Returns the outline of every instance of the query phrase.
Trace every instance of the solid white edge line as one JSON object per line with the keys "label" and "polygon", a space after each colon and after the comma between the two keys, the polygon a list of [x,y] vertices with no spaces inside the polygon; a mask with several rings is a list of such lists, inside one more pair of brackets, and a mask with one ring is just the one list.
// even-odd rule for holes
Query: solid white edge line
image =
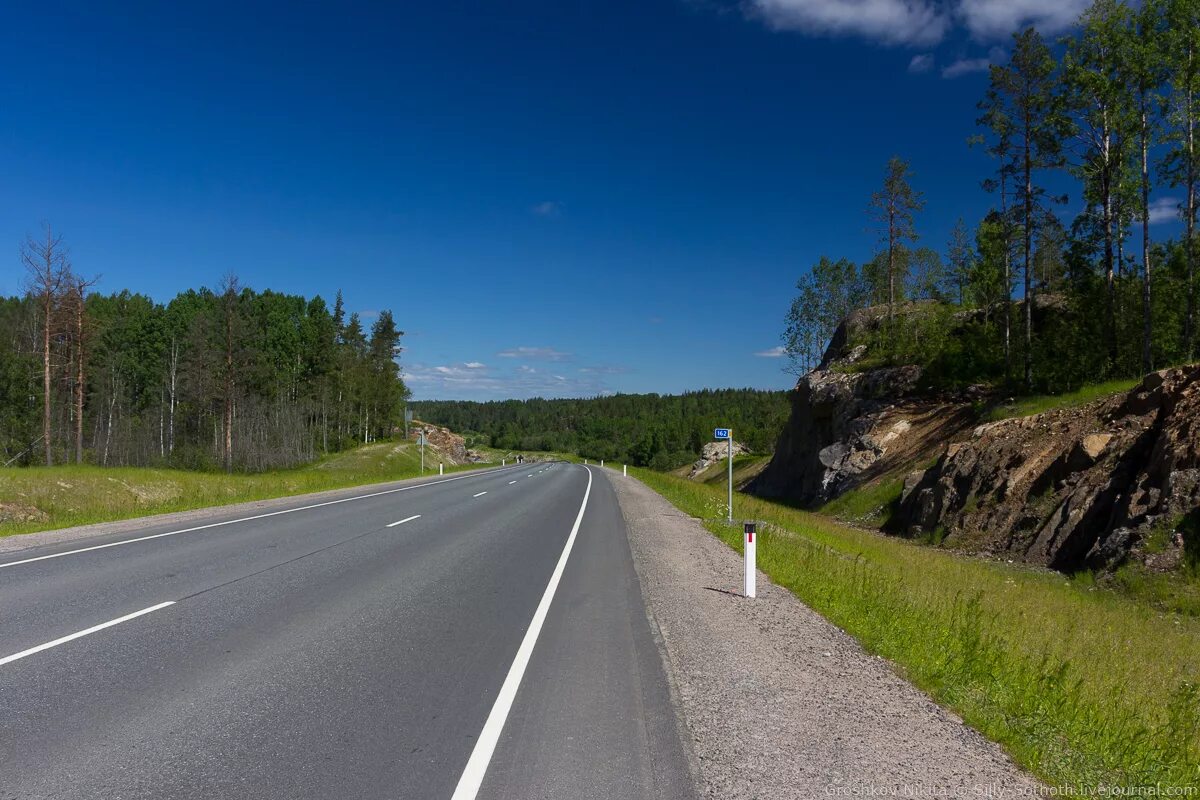
{"label": "solid white edge line", "polygon": [[503,684],[452,796],[452,800],[475,800],[523,677],[572,549],[586,509],[592,485],[592,471],[586,467],[588,474],[588,482],[579,511],[556,566]]}
{"label": "solid white edge line", "polygon": [[0,666],[22,659],[26,657],[133,619],[175,604],[175,601],[167,601],[68,635],[0,659]]}
{"label": "solid white edge line", "polygon": [[172,531],[124,540],[4,563],[0,563],[0,569],[97,550],[229,525],[237,523],[250,521],[327,506],[391,494],[489,474],[495,470],[479,473],[473,472],[468,474],[425,483],[345,498],[289,509],[271,512]]}
{"label": "solid white edge line", "polygon": [[473,495],[473,498],[477,498],[482,496],[488,493],[487,491],[483,491]]}
{"label": "solid white edge line", "polygon": [[385,527],[391,528],[414,520],[418,519],[422,516],[418,514],[406,518],[389,524]]}

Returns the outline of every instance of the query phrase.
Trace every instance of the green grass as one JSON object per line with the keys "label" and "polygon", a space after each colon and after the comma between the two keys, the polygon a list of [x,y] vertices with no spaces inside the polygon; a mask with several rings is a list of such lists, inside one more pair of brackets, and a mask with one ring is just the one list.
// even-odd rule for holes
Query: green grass
{"label": "green grass", "polygon": [[1036,395],[1017,398],[1014,402],[993,407],[986,415],[986,420],[995,421],[1010,418],[1028,416],[1053,410],[1080,406],[1105,397],[1131,390],[1141,382],[1141,378],[1121,379],[1085,386],[1074,392],[1056,395]]}
{"label": "green grass", "polygon": [[[1162,613],[1082,580],[1070,580],[1059,574],[966,557],[839,524],[821,516],[741,495],[735,498],[735,517],[765,521],[758,549],[759,566],[777,583],[860,641],[867,650],[890,660],[905,677],[987,736],[1003,744],[1016,761],[1052,785],[1069,784],[1089,792],[1098,786],[1195,786],[1200,777],[1200,619]],[[725,496],[716,488],[641,469],[630,471],[689,515],[704,518],[709,530],[737,551],[741,548],[740,530],[720,523]]]}
{"label": "green grass", "polygon": [[[23,522],[0,522],[0,536],[235,503],[279,497],[419,476],[421,456],[413,444],[388,442],[358,448],[297,469],[251,474],[229,474],[167,469],[67,466],[0,469],[0,504],[38,510],[40,519]],[[426,451],[426,474],[437,474],[437,457]],[[447,472],[469,469],[475,465],[447,466]]]}
{"label": "green grass", "polygon": [[865,523],[881,527],[887,524],[897,507],[903,488],[904,476],[886,475],[873,481],[845,492],[821,507],[819,513],[847,521]]}

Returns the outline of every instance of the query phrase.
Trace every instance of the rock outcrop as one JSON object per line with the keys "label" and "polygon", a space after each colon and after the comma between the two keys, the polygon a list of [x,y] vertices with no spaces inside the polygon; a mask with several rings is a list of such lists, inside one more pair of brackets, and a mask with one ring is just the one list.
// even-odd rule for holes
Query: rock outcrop
{"label": "rock outcrop", "polygon": [[768,466],[748,487],[749,493],[814,507],[874,478],[934,458],[941,444],[970,428],[975,419],[972,403],[979,398],[979,391],[932,395],[920,391],[922,372],[918,366],[858,369],[866,354],[864,346],[851,344],[862,330],[878,324],[882,309],[866,309],[853,313],[839,326],[820,366],[800,378],[792,394],[792,412]]}
{"label": "rock outcrop", "polygon": [[[705,444],[702,449],[701,458],[692,464],[688,477],[694,478],[715,464],[728,459],[730,443],[725,441],[714,441]],[[732,445],[733,456],[736,457],[750,452],[746,446],[733,440]]]}
{"label": "rock outcrop", "polygon": [[[932,468],[909,475],[893,525],[904,535],[936,533],[948,546],[1008,557],[1067,571],[1085,567],[1106,569],[1134,554],[1149,560],[1155,568],[1170,569],[1183,557],[1185,547],[1198,547],[1200,542],[1186,542],[1182,528],[1195,529],[1200,512],[1200,365],[1151,373],[1134,390],[1083,406],[979,425],[965,438],[948,443]],[[1164,527],[1165,551],[1143,552],[1150,533]]]}
{"label": "rock outcrop", "polygon": [[414,421],[410,430],[410,439],[416,442],[421,431],[426,433],[427,445],[435,449],[438,454],[448,463],[455,464],[463,464],[472,462],[472,454],[468,451],[464,438],[446,428],[418,421]]}

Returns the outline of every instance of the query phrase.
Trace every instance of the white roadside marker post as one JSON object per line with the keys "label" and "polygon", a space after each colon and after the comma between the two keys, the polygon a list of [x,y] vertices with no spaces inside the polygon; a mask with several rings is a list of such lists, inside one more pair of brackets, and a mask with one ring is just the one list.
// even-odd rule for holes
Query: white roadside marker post
{"label": "white roadside marker post", "polygon": [[600,467],[603,468],[604,466],[604,459],[601,459],[600,462]]}
{"label": "white roadside marker post", "polygon": [[584,462],[585,466],[589,464],[588,458],[587,460],[586,457]]}
{"label": "white roadside marker post", "polygon": [[502,459],[502,467],[506,466],[506,459]]}
{"label": "white roadside marker post", "polygon": [[627,465],[623,464],[623,476],[627,476]]}
{"label": "white roadside marker post", "polygon": [[439,463],[439,476],[444,475],[444,463],[440,462]]}
{"label": "white roadside marker post", "polygon": [[744,527],[744,596],[748,598],[756,598],[756,522],[745,522]]}

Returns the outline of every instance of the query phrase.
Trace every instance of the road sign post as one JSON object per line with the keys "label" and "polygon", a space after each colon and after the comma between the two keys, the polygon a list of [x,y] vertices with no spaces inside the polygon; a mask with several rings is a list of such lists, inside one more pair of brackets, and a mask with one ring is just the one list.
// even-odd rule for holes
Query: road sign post
{"label": "road sign post", "polygon": [[427,437],[425,431],[423,430],[418,433],[418,441],[420,452],[420,471],[423,476],[425,465],[425,446]]}
{"label": "road sign post", "polygon": [[727,428],[716,428],[714,431],[714,439],[719,440],[726,440],[728,445],[727,455],[728,465],[728,489],[727,512],[727,523],[732,525],[733,517],[733,469],[732,430]]}
{"label": "road sign post", "polygon": [[749,598],[754,598],[756,594],[756,522],[745,522],[744,527],[744,595]]}

